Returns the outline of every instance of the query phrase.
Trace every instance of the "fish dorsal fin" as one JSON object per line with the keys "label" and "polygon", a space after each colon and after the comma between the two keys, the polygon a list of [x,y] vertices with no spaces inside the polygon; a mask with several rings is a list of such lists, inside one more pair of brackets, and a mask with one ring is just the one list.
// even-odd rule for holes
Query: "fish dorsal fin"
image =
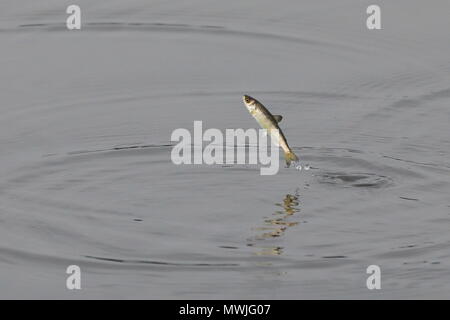
{"label": "fish dorsal fin", "polygon": [[277,123],[281,122],[281,121],[283,117],[280,115],[275,115],[273,116],[274,118],[277,122]]}

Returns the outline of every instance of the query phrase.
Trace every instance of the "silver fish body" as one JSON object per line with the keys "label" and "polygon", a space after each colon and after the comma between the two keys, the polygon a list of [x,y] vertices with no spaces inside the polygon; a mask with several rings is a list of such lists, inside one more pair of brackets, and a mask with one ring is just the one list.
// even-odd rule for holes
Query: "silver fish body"
{"label": "silver fish body", "polygon": [[292,150],[288,144],[286,138],[283,133],[278,124],[281,121],[282,117],[278,115],[272,115],[268,109],[261,103],[257,100],[247,95],[243,95],[243,101],[245,105],[250,113],[264,130],[265,128],[277,142],[284,152],[287,166],[291,166],[290,165],[292,161],[298,162],[298,158]]}

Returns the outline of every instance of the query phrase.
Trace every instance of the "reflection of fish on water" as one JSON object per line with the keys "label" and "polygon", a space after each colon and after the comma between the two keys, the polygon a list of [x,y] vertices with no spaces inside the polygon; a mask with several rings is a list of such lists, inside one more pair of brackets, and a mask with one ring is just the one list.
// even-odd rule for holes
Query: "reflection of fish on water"
{"label": "reflection of fish on water", "polygon": [[[300,223],[297,221],[289,221],[290,218],[300,211],[299,204],[300,205],[298,188],[294,194],[286,194],[281,203],[276,203],[281,209],[274,212],[271,217],[265,219],[265,227],[254,228],[256,230],[264,232],[252,238],[253,242],[267,240],[277,238],[283,235],[289,227],[292,227]],[[278,246],[274,246],[272,247],[260,247],[256,255],[279,255],[283,253],[283,248]],[[252,246],[256,243],[250,244],[249,242],[248,246]]]}

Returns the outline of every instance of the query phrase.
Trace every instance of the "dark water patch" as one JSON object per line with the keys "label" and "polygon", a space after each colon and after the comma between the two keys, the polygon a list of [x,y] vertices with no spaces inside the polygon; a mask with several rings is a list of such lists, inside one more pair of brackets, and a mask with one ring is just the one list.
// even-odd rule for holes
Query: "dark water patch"
{"label": "dark water patch", "polygon": [[334,100],[338,99],[342,100],[355,99],[360,99],[361,97],[356,95],[352,95],[347,93],[337,92],[332,92],[296,91],[279,90],[277,91],[252,91],[252,94],[259,94],[257,95],[266,94],[271,97],[276,96],[280,96],[283,100],[283,101],[287,98],[296,98],[295,102],[299,103],[301,100],[299,99],[310,98],[325,100],[330,100],[330,99]]}
{"label": "dark water patch", "polygon": [[426,260],[422,260],[424,261],[415,261],[407,262],[403,262],[403,265],[415,265],[422,264],[426,264],[429,262]]}
{"label": "dark water patch", "polygon": [[422,99],[428,101],[433,100],[446,99],[450,98],[450,88],[448,88],[446,89],[434,91],[430,93],[426,94],[422,96]]}
{"label": "dark water patch", "polygon": [[239,264],[233,263],[180,263],[160,261],[144,260],[137,260],[125,259],[113,258],[93,256],[84,256],[85,258],[103,261],[125,264],[140,264],[157,265],[170,266],[202,267],[234,267],[239,266]]}
{"label": "dark water patch", "polygon": [[[327,100],[336,100],[361,99],[362,97],[356,95],[352,95],[347,93],[337,92],[313,91],[306,91],[280,90],[251,90],[251,94],[261,96],[266,95],[268,100],[285,101],[287,97],[291,99],[295,98],[295,101],[299,103],[303,99],[308,98],[312,98],[320,100],[326,99]],[[242,96],[243,92],[241,91],[194,91],[189,93],[177,94],[173,94],[176,96],[187,96],[210,97],[225,96],[238,97]]]}
{"label": "dark water patch", "polygon": [[420,102],[416,100],[412,99],[401,99],[392,104],[392,108],[409,108],[418,107],[420,104]]}
{"label": "dark water patch", "polygon": [[[303,162],[307,162],[315,169],[321,169],[327,175],[334,175],[344,183],[355,182],[355,187],[357,187],[356,183],[359,179],[362,187],[375,187],[379,185],[380,180],[374,184],[366,177],[362,180],[358,173],[345,174],[345,172],[348,168],[362,172],[364,176],[370,175],[373,177],[378,176],[381,180],[393,182],[393,176],[401,175],[410,178],[423,178],[423,175],[416,170],[412,170],[402,166],[386,165],[383,161],[384,156],[373,152],[365,152],[361,150],[351,148],[321,147],[293,147],[294,150],[298,151]],[[343,168],[342,175],[338,168]],[[330,168],[336,168],[333,172]],[[378,172],[383,172],[383,174],[378,174]],[[322,179],[326,181],[331,179]],[[357,180],[355,181],[346,181],[348,180]]]}
{"label": "dark water patch", "polygon": [[409,108],[421,106],[423,103],[444,99],[449,99],[450,97],[450,88],[445,89],[433,91],[419,96],[415,98],[410,98],[406,97],[394,102],[391,106],[393,108]]}
{"label": "dark water patch", "polygon": [[331,172],[325,172],[316,175],[321,183],[339,186],[349,187],[368,188],[380,188],[387,187],[393,185],[393,181],[392,178],[385,176],[372,173],[353,173]]}
{"label": "dark water patch", "polygon": [[345,259],[349,257],[342,255],[337,255],[335,256],[324,256],[321,258],[326,259]]}
{"label": "dark water patch", "polygon": [[[148,164],[146,165],[170,162],[169,158],[165,159],[161,159],[154,157],[157,153],[165,153],[174,145],[168,144],[162,144],[160,145],[139,145],[123,146],[110,148],[90,150],[84,150],[68,152],[65,156],[61,157],[56,156],[44,157],[46,161],[42,161],[35,164],[21,168],[20,174],[9,179],[5,179],[2,183],[16,185],[22,185],[38,179],[61,173],[68,170],[72,166],[85,162],[98,161],[103,161],[106,159],[121,157],[148,157],[143,161],[135,161],[129,165]],[[68,178],[73,182],[78,181],[82,183],[83,179],[77,178]],[[109,174],[119,169],[108,170]],[[100,171],[106,169],[99,169]]]}
{"label": "dark water patch", "polygon": [[209,25],[201,25],[202,28],[210,28],[217,29],[221,29],[225,28],[223,26]]}
{"label": "dark water patch", "polygon": [[385,252],[374,256],[374,258],[379,259],[390,259],[410,257],[420,256],[433,254],[436,252],[447,252],[450,246],[450,243],[439,243],[435,244],[420,246],[414,244],[408,245]]}
{"label": "dark water patch", "polygon": [[404,248],[413,248],[418,246],[413,244],[411,245],[400,246],[399,248],[403,249]]}
{"label": "dark water patch", "polygon": [[405,200],[415,201],[419,201],[419,199],[415,198],[404,197],[400,196],[399,198]]}
{"label": "dark water patch", "polygon": [[36,24],[24,24],[19,26],[19,27],[28,28],[44,27],[45,27],[49,24],[38,23],[34,23]]}
{"label": "dark water patch", "polygon": [[334,153],[342,151],[342,152],[355,153],[360,154],[364,154],[365,152],[361,150],[351,148],[337,147],[324,147],[304,146],[300,147],[294,146],[291,148],[294,150],[314,150],[321,153]]}
{"label": "dark water patch", "polygon": [[362,179],[366,179],[368,177],[364,175],[338,175],[335,177],[345,182],[355,182]]}
{"label": "dark water patch", "polygon": [[[127,29],[136,29],[134,30],[147,29],[153,27],[176,28],[210,28],[221,29],[224,27],[218,26],[198,26],[186,24],[168,23],[162,23],[158,22],[154,23],[142,22],[114,22],[87,22],[82,24],[80,31],[86,29],[108,31],[108,30]],[[22,24],[17,27],[22,28],[31,28],[47,30],[54,30],[67,31],[67,26],[63,23],[37,23],[33,24]]]}
{"label": "dark water patch", "polygon": [[85,154],[90,153],[95,153],[113,151],[118,151],[135,149],[139,149],[160,148],[165,148],[175,146],[171,144],[150,144],[148,145],[139,145],[119,146],[106,149],[85,150],[73,151],[66,153],[69,155]]}
{"label": "dark water patch", "polygon": [[[168,32],[199,33],[205,33],[228,36],[239,37],[286,42],[302,44],[312,46],[339,49],[346,51],[352,50],[354,52],[366,52],[365,48],[358,47],[348,44],[337,43],[316,39],[303,38],[282,34],[263,33],[244,30],[235,30],[229,29],[223,26],[179,24],[175,23],[151,22],[117,22],[113,21],[109,22],[88,22],[84,23],[78,33],[89,31],[109,32],[116,31],[124,31],[149,32],[153,31]],[[19,25],[17,30],[52,31],[67,31],[67,26],[63,23],[42,23],[38,24],[23,24]],[[1,31],[12,32],[17,31],[14,29],[2,29]]]}
{"label": "dark water patch", "polygon": [[115,22],[90,22],[92,23],[87,23],[84,25],[101,26],[112,26],[121,25],[125,25],[125,23]]}
{"label": "dark water patch", "polygon": [[432,167],[450,169],[450,166],[448,165],[440,165],[436,163],[428,162],[422,162],[411,160],[401,158],[392,156],[384,155],[382,155],[382,157],[390,159],[407,163],[416,164],[414,165],[428,166]]}
{"label": "dark water patch", "polygon": [[228,249],[240,249],[238,247],[232,246],[219,246],[219,248]]}

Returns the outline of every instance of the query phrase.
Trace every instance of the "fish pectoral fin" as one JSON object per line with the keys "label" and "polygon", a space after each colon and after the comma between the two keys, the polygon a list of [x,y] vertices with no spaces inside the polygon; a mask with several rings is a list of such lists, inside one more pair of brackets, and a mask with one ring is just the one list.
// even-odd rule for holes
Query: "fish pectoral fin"
{"label": "fish pectoral fin", "polygon": [[281,121],[283,117],[280,115],[275,115],[273,116],[277,123],[281,122]]}

